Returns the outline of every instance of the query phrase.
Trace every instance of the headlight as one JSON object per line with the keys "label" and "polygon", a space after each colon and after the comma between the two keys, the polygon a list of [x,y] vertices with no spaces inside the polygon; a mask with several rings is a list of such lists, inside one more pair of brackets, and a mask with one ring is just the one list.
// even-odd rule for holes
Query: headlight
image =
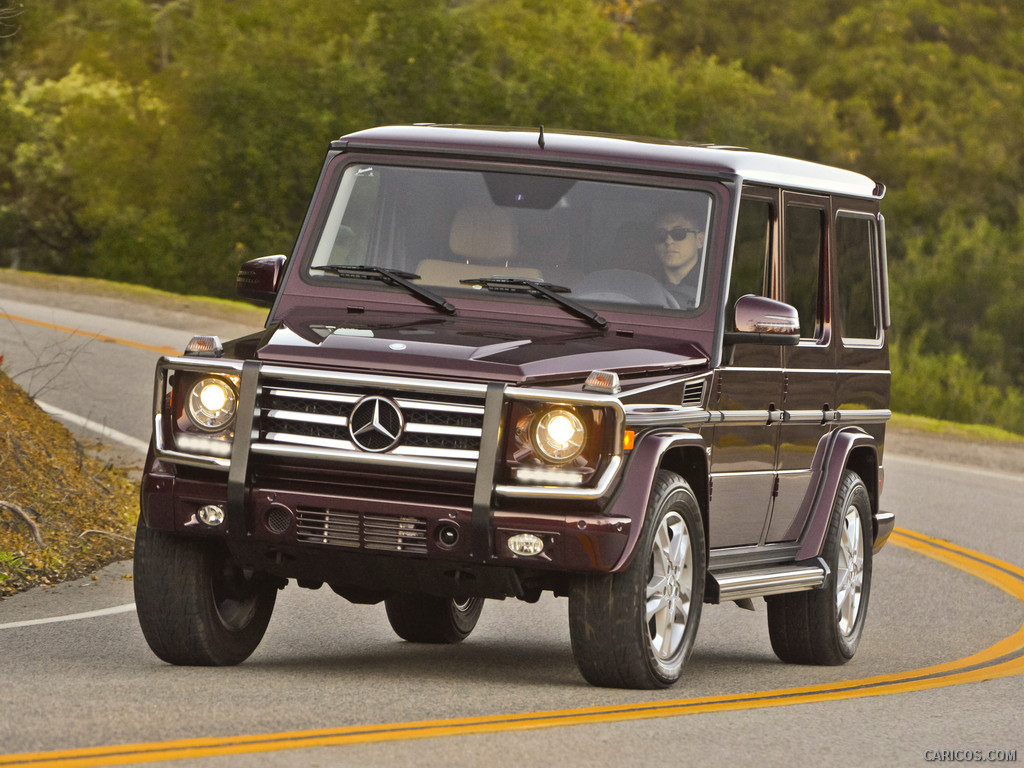
{"label": "headlight", "polygon": [[581,454],[587,439],[587,431],[581,420],[571,411],[559,408],[546,411],[535,421],[532,432],[532,442],[534,447],[543,458],[552,463],[561,464],[571,461]]}
{"label": "headlight", "polygon": [[237,399],[234,388],[226,380],[209,377],[200,380],[190,389],[186,401],[186,413],[191,422],[202,431],[214,432],[225,429],[232,421],[236,413]]}

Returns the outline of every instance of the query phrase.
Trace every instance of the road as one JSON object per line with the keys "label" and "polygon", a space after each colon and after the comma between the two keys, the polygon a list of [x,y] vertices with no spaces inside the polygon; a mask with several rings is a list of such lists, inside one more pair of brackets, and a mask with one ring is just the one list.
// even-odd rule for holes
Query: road
{"label": "road", "polygon": [[[896,512],[900,533],[876,560],[867,629],[855,660],[840,668],[795,667],[779,663],[770,650],[763,601],[754,613],[727,606],[706,606],[692,662],[679,686],[663,692],[614,691],[587,687],[572,665],[565,601],[547,597],[535,605],[489,601],[474,636],[456,647],[420,647],[401,642],[391,633],[382,606],[353,606],[325,590],[313,592],[291,586],[281,594],[266,637],[251,659],[235,669],[192,669],[164,666],[148,651],[132,611],[131,563],[120,563],[89,579],[0,601],[0,766],[147,764],[164,760],[187,766],[384,765],[734,765],[741,760],[772,767],[804,762],[903,765],[943,762],[1024,760],[1024,504],[1024,474],[899,455],[889,451],[884,506]],[[0,288],[0,354],[6,354],[5,370],[46,403],[116,431],[127,454],[148,438],[152,367],[161,347],[180,348],[192,333],[213,327],[168,328],[104,317],[102,306],[78,307]],[[216,330],[226,335],[242,330],[222,323]]]}

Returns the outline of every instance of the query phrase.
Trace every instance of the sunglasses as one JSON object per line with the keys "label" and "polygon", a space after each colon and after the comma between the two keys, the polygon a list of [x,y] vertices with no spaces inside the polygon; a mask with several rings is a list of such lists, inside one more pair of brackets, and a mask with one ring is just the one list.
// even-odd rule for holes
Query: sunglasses
{"label": "sunglasses", "polygon": [[699,230],[680,227],[675,227],[669,230],[660,228],[656,228],[652,234],[653,240],[655,244],[663,244],[670,236],[672,240],[678,242],[683,241],[691,234],[697,235]]}

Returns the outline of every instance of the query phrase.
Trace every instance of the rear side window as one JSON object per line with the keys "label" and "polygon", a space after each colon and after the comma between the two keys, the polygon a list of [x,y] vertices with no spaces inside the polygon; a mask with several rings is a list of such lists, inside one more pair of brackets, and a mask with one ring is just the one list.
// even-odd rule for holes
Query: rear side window
{"label": "rear side window", "polygon": [[879,331],[878,304],[876,300],[877,272],[877,246],[875,220],[871,215],[840,211],[836,219],[836,258],[838,274],[838,300],[836,309],[843,339],[877,339]]}

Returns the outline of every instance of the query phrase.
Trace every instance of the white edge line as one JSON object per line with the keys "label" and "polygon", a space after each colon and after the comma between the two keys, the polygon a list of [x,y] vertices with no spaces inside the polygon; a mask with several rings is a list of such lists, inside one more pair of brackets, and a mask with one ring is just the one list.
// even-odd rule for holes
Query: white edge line
{"label": "white edge line", "polygon": [[132,603],[105,609],[62,616],[41,619],[29,620],[0,624],[0,630],[77,620],[88,619],[134,611],[136,608],[135,603]]}
{"label": "white edge line", "polygon": [[51,415],[97,434],[104,439],[115,442],[143,454],[148,452],[149,444],[126,434],[55,406],[36,400],[37,404],[42,410]]}

